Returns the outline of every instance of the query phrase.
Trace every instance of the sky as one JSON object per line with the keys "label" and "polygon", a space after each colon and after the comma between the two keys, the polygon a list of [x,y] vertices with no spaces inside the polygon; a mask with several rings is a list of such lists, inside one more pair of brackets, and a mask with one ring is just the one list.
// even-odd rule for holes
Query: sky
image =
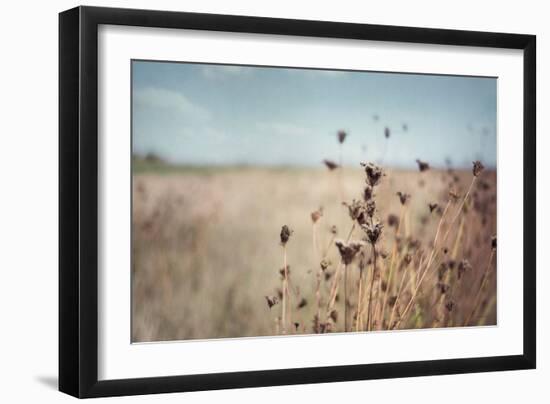
{"label": "sky", "polygon": [[[470,166],[473,159],[479,159],[488,167],[496,167],[496,102],[497,80],[493,78],[351,71],[343,71],[146,61],[132,61],[132,134],[133,154],[140,155],[154,153],[169,162],[177,164],[196,165],[319,166],[323,159],[340,161],[340,149],[336,133],[342,129],[348,134],[341,148],[343,164],[353,166],[361,161],[373,161],[387,166],[413,168],[417,158],[442,167],[450,161],[454,167]],[[385,138],[385,128],[389,128],[389,138]]]}

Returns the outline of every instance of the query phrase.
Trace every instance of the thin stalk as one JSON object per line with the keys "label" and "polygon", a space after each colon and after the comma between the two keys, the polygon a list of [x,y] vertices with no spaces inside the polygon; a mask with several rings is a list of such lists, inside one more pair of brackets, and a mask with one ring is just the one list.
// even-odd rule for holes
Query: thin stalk
{"label": "thin stalk", "polygon": [[348,265],[344,265],[344,331],[347,332],[348,330],[348,303],[347,299],[348,293]]}
{"label": "thin stalk", "polygon": [[466,200],[467,200],[469,196],[477,178],[476,176],[473,176],[469,187],[457,210],[455,215],[454,215],[444,236],[443,239],[444,243],[446,241],[448,237],[453,225],[458,217],[460,216],[461,212]]}
{"label": "thin stalk", "polygon": [[[329,316],[334,304],[336,298],[339,281],[342,264],[341,260],[336,270],[333,282],[331,286],[331,290],[329,296],[329,301],[327,307],[327,317]],[[346,243],[348,243],[352,236],[356,226],[354,221],[347,237]]]}
{"label": "thin stalk", "polygon": [[282,302],[282,330],[283,334],[287,334],[286,311],[287,302],[288,290],[288,279],[287,262],[287,258],[286,243],[283,246],[283,270],[284,274],[283,279]]}
{"label": "thin stalk", "polygon": [[[395,258],[397,254],[397,241],[395,241],[393,247],[392,251],[392,255],[390,263],[390,267],[386,289],[383,299],[383,303],[381,309],[380,316],[380,322],[381,328],[384,317],[388,294],[391,287],[391,285],[393,274],[395,262]],[[396,230],[396,237],[400,236],[399,235],[401,224],[405,210],[405,205],[401,205],[399,221]]]}
{"label": "thin stalk", "polygon": [[371,244],[372,248],[373,258],[373,268],[371,280],[369,289],[369,296],[367,304],[368,304],[367,311],[367,331],[371,331],[371,318],[372,302],[371,304],[372,298],[372,291],[374,287],[374,282],[376,271],[376,257],[377,259],[376,249],[374,244]]}
{"label": "thin stalk", "polygon": [[[392,325],[393,320],[395,313],[396,307],[402,292],[405,278],[408,273],[409,269],[407,268],[404,272],[402,277],[401,280],[396,297],[396,302],[393,307],[390,315],[390,319],[388,325],[388,330],[394,328]],[[422,256],[420,260],[419,267],[420,268],[421,268],[423,263],[424,257]]]}
{"label": "thin stalk", "polygon": [[476,294],[474,302],[474,307],[464,323],[464,326],[468,326],[470,322],[471,318],[472,318],[479,308],[481,293],[485,286],[488,279],[491,267],[492,260],[494,256],[495,251],[496,250],[492,249],[486,269],[485,269],[481,284]]}
{"label": "thin stalk", "polygon": [[361,308],[362,294],[363,273],[363,271],[361,268],[359,275],[358,297],[357,305],[357,309],[356,330],[357,333],[360,329],[361,325],[361,314],[362,306]]}
{"label": "thin stalk", "polygon": [[322,269],[320,264],[318,261],[318,257],[317,238],[316,234],[317,224],[315,221],[313,224],[312,233],[313,249],[314,259],[316,263],[318,268],[317,272],[316,295],[316,309],[317,321],[320,321],[321,289],[321,285]]}
{"label": "thin stalk", "polygon": [[[412,295],[411,297],[401,316],[401,317],[397,322],[394,328],[397,328],[400,324],[407,313],[412,306],[422,283],[429,271],[429,266],[427,265],[425,269],[417,283],[415,289],[414,287]],[[439,264],[434,267],[435,269],[440,264],[442,260],[439,260],[437,264]]]}

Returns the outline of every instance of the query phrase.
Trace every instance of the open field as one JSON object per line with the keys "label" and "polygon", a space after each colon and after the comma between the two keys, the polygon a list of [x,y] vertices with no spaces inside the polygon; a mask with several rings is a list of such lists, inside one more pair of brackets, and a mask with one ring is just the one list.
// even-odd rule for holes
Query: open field
{"label": "open field", "polygon": [[[132,318],[132,341],[149,341],[274,335],[285,332],[343,331],[347,324],[347,330],[366,330],[496,324],[496,256],[492,249],[491,238],[496,232],[496,173],[486,169],[473,184],[468,199],[462,203],[473,178],[471,170],[454,171],[430,170],[423,172],[386,169],[381,184],[375,187],[376,214],[385,226],[375,248],[366,240],[351,264],[344,268],[333,238],[346,240],[353,223],[342,201],[361,200],[366,174],[361,167],[330,171],[325,168],[272,168],[149,169],[141,165],[133,177]],[[289,269],[288,295],[284,292],[284,277],[278,272],[284,265],[280,234],[283,224],[294,230],[285,246]],[[359,225],[355,227],[350,240],[361,240],[366,235]],[[310,214],[321,207],[323,215],[314,225]],[[402,206],[397,191],[410,194],[410,199]],[[458,199],[449,203],[449,188],[455,189]],[[270,309],[265,297],[275,298],[276,304]],[[283,299],[286,306],[285,322],[281,322]],[[343,283],[344,270],[348,275],[346,292]],[[318,269],[324,256],[327,268]],[[336,293],[331,306],[331,290],[334,286]],[[337,234],[333,237],[331,226],[336,226]],[[314,326],[314,318],[319,311],[318,321]],[[347,295],[348,308],[343,307]]]}

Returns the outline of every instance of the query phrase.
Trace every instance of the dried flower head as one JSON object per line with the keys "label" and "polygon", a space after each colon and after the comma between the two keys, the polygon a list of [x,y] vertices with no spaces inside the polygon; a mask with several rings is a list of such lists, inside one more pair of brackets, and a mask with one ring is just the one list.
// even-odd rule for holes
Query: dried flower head
{"label": "dried flower head", "polygon": [[380,181],[382,179],[383,173],[382,169],[378,166],[374,164],[369,162],[370,163],[361,163],[361,167],[362,165],[364,167],[367,178],[366,177],[367,184],[368,184],[373,187],[377,185]]}
{"label": "dried flower head", "polygon": [[410,194],[405,193],[400,191],[399,190],[396,194],[398,195],[400,202],[403,205],[405,205],[410,198]]}
{"label": "dried flower head", "polygon": [[418,165],[420,172],[423,172],[429,170],[430,166],[429,167],[429,163],[419,160],[421,159],[416,159],[416,161]]}
{"label": "dried flower head", "polygon": [[436,203],[429,203],[428,206],[431,214],[436,208],[438,208],[438,204]]}
{"label": "dried flower head", "polygon": [[390,131],[389,127],[385,127],[384,132],[384,134],[385,138],[389,138],[390,136]]}
{"label": "dried flower head", "polygon": [[363,223],[362,227],[367,236],[367,241],[373,245],[375,245],[378,241],[379,240],[382,233],[383,226],[380,222],[376,222],[378,223],[364,224]]}
{"label": "dried flower head", "polygon": [[293,232],[287,225],[283,225],[281,229],[280,236],[280,240],[282,245],[286,245],[286,244],[288,241]]}
{"label": "dried flower head", "polygon": [[456,304],[452,301],[448,301],[445,305],[446,308],[448,312],[451,312],[454,308]]}
{"label": "dried flower head", "polygon": [[345,265],[349,265],[353,260],[356,254],[358,253],[362,246],[362,244],[358,242],[353,242],[353,241],[348,244],[341,240],[337,240],[335,243],[339,251],[342,260]]}
{"label": "dried flower head", "polygon": [[353,199],[351,205],[343,201],[343,205],[347,207],[349,215],[352,221],[356,221],[360,224],[364,223],[366,220],[367,208],[366,204],[362,201],[357,200]]}
{"label": "dried flower head", "polygon": [[299,302],[297,306],[297,309],[301,309],[306,306],[307,306],[308,303],[306,299],[304,298],[302,298]]}
{"label": "dried flower head", "polygon": [[337,231],[337,227],[336,225],[332,225],[330,229],[331,234],[336,235],[337,235],[338,229]]}
{"label": "dried flower head", "polygon": [[393,227],[397,227],[399,222],[399,217],[394,214],[389,214],[387,218],[387,222],[388,226]]}
{"label": "dried flower head", "polygon": [[339,166],[338,164],[330,160],[326,159],[322,161],[323,162],[327,168],[331,171],[332,171],[338,168]]}
{"label": "dried flower head", "polygon": [[373,217],[376,210],[376,205],[375,200],[371,200],[367,202],[366,206],[366,210],[367,216],[371,218]]}
{"label": "dried flower head", "polygon": [[330,261],[326,260],[328,259],[323,259],[322,261],[321,259],[320,266],[321,270],[324,271],[330,266]]}
{"label": "dried flower head", "polygon": [[338,318],[338,312],[336,310],[332,310],[329,315],[330,319],[335,323],[337,322]]}
{"label": "dried flower head", "polygon": [[439,290],[441,294],[443,294],[447,293],[450,288],[450,285],[446,284],[442,282],[438,282],[437,285],[436,285]]}
{"label": "dried flower head", "polygon": [[477,177],[484,169],[485,168],[483,164],[478,160],[473,162],[473,167],[472,171],[474,176]]}
{"label": "dried flower head", "polygon": [[290,266],[288,265],[286,266],[286,270],[285,272],[285,267],[279,269],[279,273],[281,277],[281,279],[284,279],[287,275],[290,276]]}
{"label": "dried flower head", "polygon": [[373,196],[373,187],[369,185],[366,185],[363,192],[363,197],[364,201],[369,201]]}
{"label": "dried flower head", "polygon": [[496,235],[494,236],[492,236],[491,241],[491,246],[493,250],[496,250],[497,248],[497,239]]}
{"label": "dried flower head", "polygon": [[271,309],[274,305],[278,304],[279,300],[280,299],[276,296],[265,296],[266,301],[269,309]]}
{"label": "dried flower head", "polygon": [[342,144],[345,140],[347,136],[347,133],[343,130],[339,130],[337,133],[337,137],[340,144]]}
{"label": "dried flower head", "polygon": [[323,207],[320,207],[319,209],[311,213],[311,219],[313,223],[316,223],[323,215]]}

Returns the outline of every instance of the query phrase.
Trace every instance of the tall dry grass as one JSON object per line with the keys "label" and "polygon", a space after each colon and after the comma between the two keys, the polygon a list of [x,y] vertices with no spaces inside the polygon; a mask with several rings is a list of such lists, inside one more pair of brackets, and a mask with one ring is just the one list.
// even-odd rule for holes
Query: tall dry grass
{"label": "tall dry grass", "polygon": [[[405,171],[382,168],[384,173],[369,199],[365,187],[366,169],[336,166],[333,170],[300,168],[278,169],[248,168],[170,171],[160,174],[134,174],[133,190],[132,305],[132,341],[146,341],[274,335],[285,333],[316,333],[496,324],[496,257],[491,238],[496,232],[496,172],[485,170],[474,177],[472,170],[441,170]],[[292,232],[283,244],[281,229],[285,224]]]}

